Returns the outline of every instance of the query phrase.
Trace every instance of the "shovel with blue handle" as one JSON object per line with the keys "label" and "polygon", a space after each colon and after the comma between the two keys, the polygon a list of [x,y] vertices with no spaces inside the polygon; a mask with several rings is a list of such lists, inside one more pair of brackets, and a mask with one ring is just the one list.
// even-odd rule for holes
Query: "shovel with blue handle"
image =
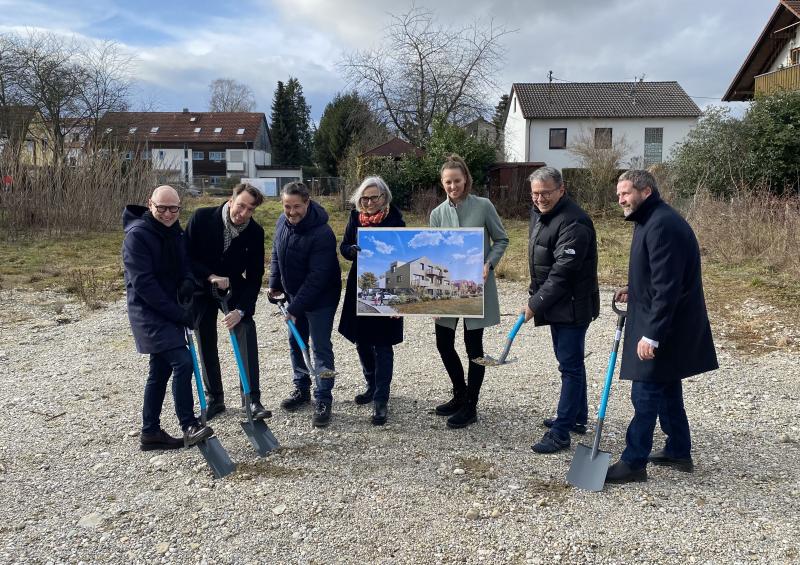
{"label": "shovel with blue handle", "polygon": [[[254,419],[251,406],[251,391],[248,376],[246,372],[240,351],[238,340],[233,329],[229,329],[229,334],[239,374],[246,416],[246,420],[240,423],[251,444],[261,457],[281,446],[269,428],[263,420]],[[212,294],[220,303],[223,312],[226,316],[230,310],[228,304],[231,295],[228,290],[223,294],[217,286],[212,285]]]}
{"label": "shovel with blue handle", "polygon": [[336,378],[338,372],[328,369],[317,370],[312,363],[309,348],[305,343],[296,326],[291,319],[285,304],[285,298],[277,298],[267,297],[270,302],[277,305],[281,314],[285,319],[293,338],[300,348],[302,356],[307,368],[307,371],[297,368],[302,372],[314,377],[316,388],[320,387],[320,379]]}
{"label": "shovel with blue handle", "polygon": [[523,313],[519,315],[514,326],[508,335],[503,351],[500,356],[496,359],[490,356],[485,356],[472,359],[474,363],[487,367],[494,367],[512,363],[516,360],[512,359],[507,359],[513,342],[518,332],[525,321],[525,314]]}
{"label": "shovel with blue handle", "polygon": [[597,492],[603,489],[611,457],[610,453],[599,449],[607,405],[616,364],[618,350],[621,340],[627,312],[618,308],[615,299],[612,299],[612,308],[618,316],[612,351],[610,355],[605,380],[604,386],[598,413],[593,444],[591,448],[582,444],[577,445],[574,457],[567,475],[567,482],[573,486],[585,490]]}
{"label": "shovel with blue handle", "polygon": [[[236,469],[236,465],[232,462],[229,455],[216,436],[213,436],[197,443],[199,449],[215,477],[222,478],[230,474]],[[200,366],[194,340],[194,331],[186,327],[186,338],[193,362],[195,381],[197,389],[201,411],[201,425],[206,426],[207,403],[202,380]]]}

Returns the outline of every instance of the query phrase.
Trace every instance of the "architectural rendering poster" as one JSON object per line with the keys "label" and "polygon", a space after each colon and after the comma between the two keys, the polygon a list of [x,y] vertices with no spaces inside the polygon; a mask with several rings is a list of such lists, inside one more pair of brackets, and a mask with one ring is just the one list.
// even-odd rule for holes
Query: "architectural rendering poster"
{"label": "architectural rendering poster", "polygon": [[358,228],[358,244],[361,249],[358,256],[357,314],[361,316],[412,316],[483,317],[483,294],[484,228]]}

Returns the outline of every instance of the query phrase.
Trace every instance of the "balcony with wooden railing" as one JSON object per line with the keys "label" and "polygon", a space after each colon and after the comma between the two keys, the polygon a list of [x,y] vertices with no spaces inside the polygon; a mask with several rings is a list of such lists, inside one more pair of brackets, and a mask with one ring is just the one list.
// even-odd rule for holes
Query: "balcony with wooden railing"
{"label": "balcony with wooden railing", "polygon": [[800,90],[800,64],[790,66],[768,73],[755,76],[755,94],[770,94],[778,90]]}

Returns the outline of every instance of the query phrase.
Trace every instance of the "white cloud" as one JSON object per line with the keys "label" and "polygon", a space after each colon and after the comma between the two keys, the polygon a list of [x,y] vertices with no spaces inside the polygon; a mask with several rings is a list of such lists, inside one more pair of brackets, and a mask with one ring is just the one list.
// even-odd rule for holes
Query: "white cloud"
{"label": "white cloud", "polygon": [[370,258],[374,256],[374,252],[368,249],[364,249],[359,252],[359,255],[368,258]]}
{"label": "white cloud", "polygon": [[441,232],[435,231],[422,231],[414,235],[415,236],[408,242],[408,246],[415,249],[420,247],[436,245],[440,244],[443,241],[444,237]]}
{"label": "white cloud", "polygon": [[464,246],[464,239],[463,234],[456,232],[451,232],[445,240],[445,244],[449,245]]}
{"label": "white cloud", "polygon": [[467,251],[467,254],[475,254],[480,252],[481,251],[479,248],[475,247],[471,248]]}
{"label": "white cloud", "polygon": [[467,258],[466,264],[471,265],[482,264],[483,262],[483,255],[481,254],[470,254],[468,260]]}
{"label": "white cloud", "polygon": [[467,257],[467,255],[465,254],[457,253],[452,255],[453,259],[457,261],[462,261],[466,259]]}
{"label": "white cloud", "polygon": [[[276,82],[297,76],[312,107],[312,115],[319,116],[326,102],[347,86],[336,65],[345,51],[370,48],[381,41],[391,15],[406,12],[413,3],[390,0],[254,0],[232,15],[192,19],[190,23],[119,1],[113,2],[18,0],[0,0],[0,31],[41,29],[98,40],[119,40],[139,61],[131,70],[138,82],[137,91],[157,90],[171,102],[162,110],[180,110],[184,105],[203,110],[210,81],[223,75],[249,84],[257,96],[257,109],[268,114]],[[615,0],[600,2],[565,0],[559,3],[536,1],[462,0],[454,11],[452,1],[426,0],[424,7],[434,12],[440,24],[466,25],[475,21],[520,30],[504,38],[505,58],[495,77],[496,90],[486,94],[486,103],[493,107],[500,95],[509,92],[512,82],[545,82],[550,69],[556,78],[574,81],[621,81],[645,74],[647,80],[678,80],[690,95],[721,97],[772,13],[776,2],[741,2],[732,11],[727,0],[674,0],[670,2]],[[125,33],[128,25],[156,32],[159,40],[149,43],[146,34]],[[696,99],[701,106],[714,100]],[[122,22],[114,29],[107,22]]]}
{"label": "white cloud", "polygon": [[382,254],[390,254],[395,248],[391,245],[379,240],[373,236],[369,236],[368,238],[374,244],[377,251]]}

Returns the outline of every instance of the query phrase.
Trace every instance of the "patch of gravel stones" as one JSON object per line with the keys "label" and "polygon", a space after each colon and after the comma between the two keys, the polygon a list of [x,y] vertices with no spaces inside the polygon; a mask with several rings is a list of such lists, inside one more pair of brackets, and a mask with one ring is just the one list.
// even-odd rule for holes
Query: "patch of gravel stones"
{"label": "patch of gravel stones", "polygon": [[[602,494],[577,491],[564,482],[573,451],[548,456],[534,455],[529,446],[544,432],[540,421],[554,412],[560,383],[547,329],[525,326],[511,350],[517,363],[488,371],[479,407],[479,422],[465,430],[449,430],[430,408],[448,397],[449,383],[435,349],[432,320],[417,318],[406,321],[406,341],[397,348],[389,423],[380,429],[369,424],[370,408],[352,402],[362,383],[355,348],[335,333],[337,370],[333,421],[325,431],[312,428],[310,410],[287,414],[277,406],[291,387],[286,330],[265,299],[259,302],[257,315],[265,404],[276,413],[268,423],[284,447],[260,460],[242,434],[234,409],[237,376],[224,331],[219,342],[230,410],[212,422],[218,436],[240,468],[225,480],[213,480],[198,450],[140,453],[138,435],[147,357],[136,354],[122,300],[91,313],[68,297],[52,292],[2,292],[0,307],[0,563],[618,563],[788,563],[800,560],[800,384],[798,355],[790,350],[749,357],[717,339],[721,370],[685,382],[685,396],[693,434],[696,471],[692,474],[651,466],[648,483],[606,487]],[[587,341],[590,411],[596,411],[615,323],[605,291],[601,317],[590,326]],[[602,446],[618,457],[631,411],[628,382],[614,381]],[[486,353],[497,355],[526,295],[524,286],[500,282],[503,325],[486,331]],[[169,397],[161,419],[167,431],[179,432]],[[657,430],[656,447],[664,440]]]}

